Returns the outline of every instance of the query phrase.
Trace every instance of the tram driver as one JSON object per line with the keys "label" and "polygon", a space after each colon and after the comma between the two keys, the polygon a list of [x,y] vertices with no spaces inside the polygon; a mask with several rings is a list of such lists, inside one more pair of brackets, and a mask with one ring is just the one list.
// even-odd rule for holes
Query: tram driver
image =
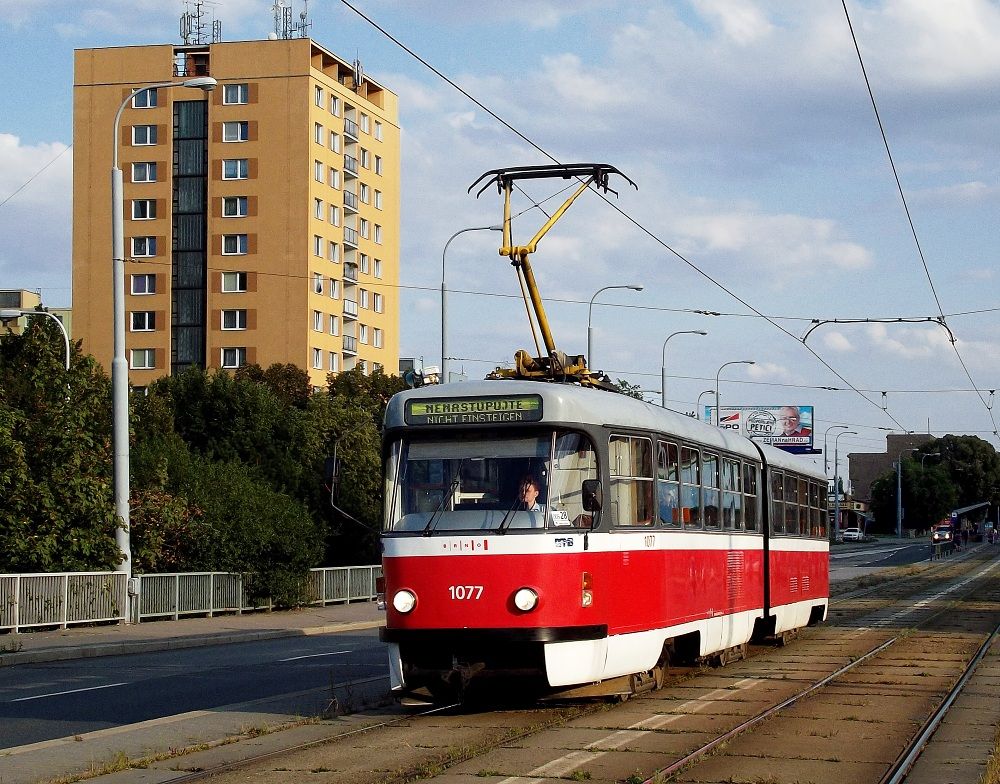
{"label": "tram driver", "polygon": [[530,512],[541,512],[542,508],[538,501],[541,490],[541,484],[534,476],[529,474],[522,478],[519,485],[518,496],[518,508]]}

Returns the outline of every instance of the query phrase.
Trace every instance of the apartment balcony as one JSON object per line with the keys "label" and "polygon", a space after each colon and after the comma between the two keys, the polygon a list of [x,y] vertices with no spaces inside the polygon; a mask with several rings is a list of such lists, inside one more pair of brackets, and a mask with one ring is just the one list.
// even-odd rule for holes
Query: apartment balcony
{"label": "apartment balcony", "polygon": [[355,300],[345,299],[343,301],[343,314],[345,321],[350,320],[357,320],[358,316],[358,304]]}
{"label": "apartment balcony", "polygon": [[344,282],[348,284],[356,284],[358,281],[358,265],[353,263],[345,263],[343,266],[343,274]]}
{"label": "apartment balcony", "polygon": [[349,335],[343,335],[343,352],[348,355],[355,356],[357,355],[357,338]]}
{"label": "apartment balcony", "polygon": [[352,140],[356,142],[359,141],[359,129],[357,123],[351,119],[345,118],[344,121],[344,135]]}
{"label": "apartment balcony", "polygon": [[344,244],[346,248],[357,249],[358,247],[358,234],[356,230],[350,227],[344,226]]}
{"label": "apartment balcony", "polygon": [[344,159],[344,168],[343,170],[345,178],[357,178],[358,174],[358,160],[353,156],[345,154]]}
{"label": "apartment balcony", "polygon": [[358,213],[358,197],[356,193],[345,190],[343,194],[344,213]]}

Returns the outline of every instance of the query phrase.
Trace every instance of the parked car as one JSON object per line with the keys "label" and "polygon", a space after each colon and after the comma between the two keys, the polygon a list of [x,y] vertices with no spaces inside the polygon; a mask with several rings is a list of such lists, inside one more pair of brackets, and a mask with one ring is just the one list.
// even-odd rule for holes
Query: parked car
{"label": "parked car", "polygon": [[931,539],[933,544],[945,544],[954,542],[954,532],[953,527],[949,524],[938,524],[933,527]]}
{"label": "parked car", "polygon": [[864,535],[861,529],[856,527],[842,529],[841,536],[842,541],[846,542],[851,541],[858,541],[856,542],[864,541]]}

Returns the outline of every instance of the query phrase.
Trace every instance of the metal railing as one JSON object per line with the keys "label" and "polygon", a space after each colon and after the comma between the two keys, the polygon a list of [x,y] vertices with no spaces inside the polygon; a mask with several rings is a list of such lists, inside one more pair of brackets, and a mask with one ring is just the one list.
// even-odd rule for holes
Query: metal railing
{"label": "metal railing", "polygon": [[345,226],[344,229],[344,241],[345,245],[350,245],[357,249],[358,243],[358,232],[353,228]]}
{"label": "metal railing", "polygon": [[357,338],[349,335],[343,335],[343,343],[342,347],[344,352],[345,352],[357,355]]}
{"label": "metal railing", "polygon": [[[217,614],[272,609],[271,600],[252,601],[252,575],[215,572],[158,574],[135,576],[132,594],[125,574],[114,572],[87,572],[82,573],[24,574],[0,575],[0,631],[18,632],[26,629],[50,627],[64,628],[76,624],[131,621],[199,615],[211,617]],[[381,575],[381,565],[313,568],[307,574],[305,603],[315,605],[375,600],[375,579]]]}
{"label": "metal railing", "polygon": [[346,118],[344,120],[344,134],[353,138],[356,142],[359,138],[359,131],[357,123],[350,119]]}
{"label": "metal railing", "polygon": [[357,176],[358,170],[358,162],[356,158],[350,155],[344,155],[344,170],[352,175]]}
{"label": "metal railing", "polygon": [[343,201],[345,208],[357,211],[358,209],[358,198],[357,194],[345,190],[343,193]]}

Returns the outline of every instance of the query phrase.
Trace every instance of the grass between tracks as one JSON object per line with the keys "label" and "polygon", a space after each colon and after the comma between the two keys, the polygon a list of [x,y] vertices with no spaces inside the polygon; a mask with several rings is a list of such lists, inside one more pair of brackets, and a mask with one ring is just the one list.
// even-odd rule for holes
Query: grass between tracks
{"label": "grass between tracks", "polygon": [[994,738],[994,747],[987,762],[986,770],[980,779],[979,784],[1000,784],[1000,728],[998,728]]}

